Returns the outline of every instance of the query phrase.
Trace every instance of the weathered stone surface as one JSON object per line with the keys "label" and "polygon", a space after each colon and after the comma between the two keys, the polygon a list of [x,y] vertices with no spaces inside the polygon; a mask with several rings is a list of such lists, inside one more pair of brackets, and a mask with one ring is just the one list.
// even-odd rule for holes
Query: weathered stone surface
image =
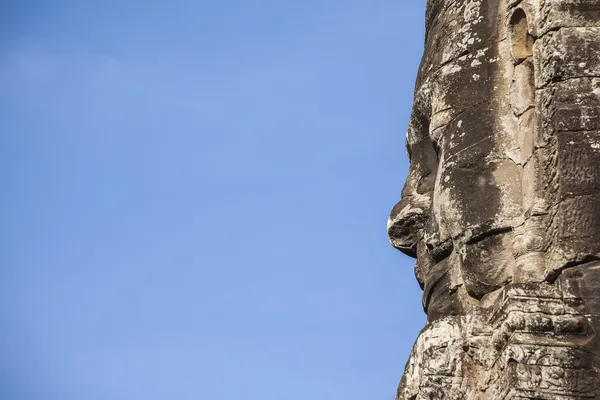
{"label": "weathered stone surface", "polygon": [[600,220],[600,0],[428,0],[425,50],[416,84],[414,104],[406,142],[411,165],[401,200],[392,210],[387,228],[392,245],[417,260],[414,273],[423,290],[423,305],[429,319],[415,345],[398,389],[397,400],[440,399],[600,399],[600,270]]}

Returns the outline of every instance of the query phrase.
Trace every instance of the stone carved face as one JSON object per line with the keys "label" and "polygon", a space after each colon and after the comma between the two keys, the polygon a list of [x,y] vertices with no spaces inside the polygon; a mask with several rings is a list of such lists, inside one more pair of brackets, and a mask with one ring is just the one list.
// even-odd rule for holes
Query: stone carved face
{"label": "stone carved face", "polygon": [[429,288],[440,285],[450,290],[463,283],[472,296],[479,297],[510,280],[512,265],[511,247],[506,233],[521,213],[521,187],[518,160],[518,145],[514,136],[518,121],[506,99],[511,86],[512,61],[509,47],[500,42],[505,33],[499,1],[459,0],[450,8],[440,0],[428,3],[425,55],[422,61],[416,86],[415,99],[406,143],[411,165],[401,198],[390,215],[389,232],[392,244],[405,253],[418,258],[416,269],[417,277],[425,289],[425,307],[436,300]]}
{"label": "stone carved face", "polygon": [[[416,275],[424,290],[424,304],[430,319],[463,312],[465,295],[476,300],[510,282],[542,281],[567,264],[600,256],[600,197],[582,198],[600,190],[600,168],[588,165],[600,165],[600,145],[593,146],[600,138],[600,117],[577,115],[569,108],[562,112],[571,119],[558,119],[562,107],[573,106],[574,101],[591,109],[600,105],[600,84],[594,76],[600,76],[600,59],[594,46],[599,47],[600,28],[580,30],[579,26],[599,26],[600,5],[586,0],[556,0],[544,2],[532,0],[429,0],[427,8],[425,49],[415,89],[415,97],[406,143],[410,161],[410,168],[400,201],[392,210],[388,224],[389,239],[396,248],[417,259]],[[569,138],[588,164],[582,165],[565,143]],[[589,130],[587,136],[560,132],[560,125],[569,123],[572,131]],[[577,67],[584,81],[566,84],[561,79],[578,79]],[[581,226],[586,238],[582,241],[573,225]],[[463,291],[462,299],[452,294]],[[582,217],[578,210],[585,211],[587,218]],[[582,53],[581,46],[591,47]]]}
{"label": "stone carved face", "polygon": [[600,0],[428,0],[425,50],[415,89],[415,98],[406,143],[411,165],[400,202],[392,210],[388,224],[389,239],[396,248],[417,259],[415,273],[424,290],[423,301],[429,320],[415,345],[398,390],[397,400],[434,398],[463,399],[528,398],[535,390],[536,398],[591,398],[599,394],[600,336],[600,256]]}

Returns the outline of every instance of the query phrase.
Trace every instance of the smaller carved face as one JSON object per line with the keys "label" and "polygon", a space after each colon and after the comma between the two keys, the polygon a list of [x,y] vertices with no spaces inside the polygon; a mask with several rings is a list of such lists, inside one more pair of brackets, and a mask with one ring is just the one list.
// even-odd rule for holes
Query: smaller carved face
{"label": "smaller carved face", "polygon": [[399,398],[455,398],[451,395],[457,395],[462,392],[463,370],[463,339],[461,335],[461,321],[453,320],[443,320],[431,325],[422,332],[415,344],[399,388]]}

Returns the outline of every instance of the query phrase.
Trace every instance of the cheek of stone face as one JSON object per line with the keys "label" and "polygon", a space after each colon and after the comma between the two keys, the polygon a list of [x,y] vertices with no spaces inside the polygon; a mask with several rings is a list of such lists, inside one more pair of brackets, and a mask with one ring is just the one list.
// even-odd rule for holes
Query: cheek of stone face
{"label": "cheek of stone face", "polygon": [[[468,229],[486,224],[491,225],[500,225],[499,221],[513,218],[521,213],[521,191],[519,166],[511,153],[518,145],[514,139],[514,126],[510,124],[512,112],[507,102],[500,99],[489,101],[483,101],[479,104],[462,104],[463,95],[459,90],[452,103],[461,113],[449,123],[440,139],[441,154],[440,165],[436,185],[434,204],[443,220],[449,225],[449,234],[455,237]],[[491,89],[489,85],[479,87],[481,96],[491,95]],[[453,86],[457,91],[461,88]]]}
{"label": "cheek of stone face", "polygon": [[452,238],[457,245],[455,249],[460,255],[459,263],[462,277],[468,293],[475,298],[479,298],[509,282],[512,278],[514,267],[510,229],[522,211],[521,179],[518,165],[506,155],[506,145],[503,138],[505,132],[498,128],[498,114],[502,109],[494,104],[483,104],[465,112],[449,125],[441,144],[442,149],[433,202],[433,219],[440,222],[439,231],[441,240]]}
{"label": "cheek of stone face", "polygon": [[491,292],[509,283],[512,279],[515,266],[515,261],[512,252],[512,235],[509,233],[499,233],[484,238],[474,243],[466,243],[459,251],[461,258],[460,263],[461,275],[466,289],[470,296],[480,299],[486,294]]}

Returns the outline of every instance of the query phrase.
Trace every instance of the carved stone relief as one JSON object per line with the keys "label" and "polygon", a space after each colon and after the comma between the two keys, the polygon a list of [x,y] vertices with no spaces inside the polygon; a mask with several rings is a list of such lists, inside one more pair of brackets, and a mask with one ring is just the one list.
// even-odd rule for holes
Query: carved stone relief
{"label": "carved stone relief", "polygon": [[397,399],[600,399],[600,292],[600,200],[600,0],[428,0],[425,50],[416,84],[414,104],[406,142],[411,165],[400,202],[392,209],[387,228],[392,245],[416,260],[415,274],[423,289],[423,306],[429,318],[413,349],[398,390]]}

